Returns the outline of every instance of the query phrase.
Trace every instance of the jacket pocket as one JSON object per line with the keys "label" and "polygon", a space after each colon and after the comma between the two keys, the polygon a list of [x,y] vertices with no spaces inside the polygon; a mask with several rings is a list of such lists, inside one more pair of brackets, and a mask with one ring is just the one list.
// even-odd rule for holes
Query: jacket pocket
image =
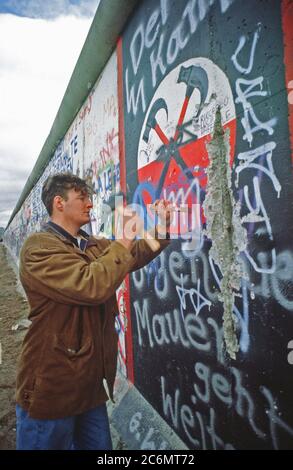
{"label": "jacket pocket", "polygon": [[61,336],[55,335],[53,341],[53,349],[61,352],[68,358],[72,360],[85,356],[91,351],[92,347],[92,342],[91,338],[89,338],[84,342],[80,348],[77,348],[71,345],[67,345],[65,339]]}
{"label": "jacket pocket", "polygon": [[25,402],[23,403],[30,404],[31,401],[33,396],[34,390],[32,390],[24,389],[21,396],[22,396],[22,400]]}

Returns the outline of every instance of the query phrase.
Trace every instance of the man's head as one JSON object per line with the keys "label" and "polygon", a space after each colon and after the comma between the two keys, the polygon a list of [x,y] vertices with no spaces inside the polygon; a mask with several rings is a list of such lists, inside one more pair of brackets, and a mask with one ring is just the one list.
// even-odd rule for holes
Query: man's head
{"label": "man's head", "polygon": [[68,173],[60,173],[48,177],[43,186],[42,191],[42,200],[51,218],[62,225],[72,224],[76,226],[80,227],[90,221],[90,210],[92,207],[92,203],[90,197],[92,191],[85,181],[75,175]]}

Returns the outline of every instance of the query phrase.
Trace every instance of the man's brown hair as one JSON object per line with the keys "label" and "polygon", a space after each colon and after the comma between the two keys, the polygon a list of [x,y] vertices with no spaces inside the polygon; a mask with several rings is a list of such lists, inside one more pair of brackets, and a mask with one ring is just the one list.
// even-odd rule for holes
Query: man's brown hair
{"label": "man's brown hair", "polygon": [[76,192],[80,192],[84,195],[88,195],[92,194],[92,190],[85,181],[77,176],[70,173],[60,173],[48,177],[44,183],[42,189],[42,193],[41,197],[44,204],[50,216],[52,215],[53,209],[53,201],[55,196],[60,196],[67,201],[67,192],[73,188]]}

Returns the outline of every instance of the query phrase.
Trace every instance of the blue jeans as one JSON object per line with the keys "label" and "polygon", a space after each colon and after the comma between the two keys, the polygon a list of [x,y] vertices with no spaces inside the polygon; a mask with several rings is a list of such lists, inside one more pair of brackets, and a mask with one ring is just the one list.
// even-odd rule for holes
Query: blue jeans
{"label": "blue jeans", "polygon": [[95,408],[76,416],[52,420],[36,419],[30,418],[27,412],[18,405],[16,405],[17,428],[16,445],[17,450],[112,450],[112,444],[106,405],[104,404]]}

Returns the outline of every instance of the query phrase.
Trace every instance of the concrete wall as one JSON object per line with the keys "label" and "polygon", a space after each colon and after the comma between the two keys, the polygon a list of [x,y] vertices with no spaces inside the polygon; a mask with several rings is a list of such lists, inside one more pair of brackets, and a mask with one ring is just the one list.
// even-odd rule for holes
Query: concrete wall
{"label": "concrete wall", "polygon": [[[119,330],[120,370],[135,386],[152,409],[190,449],[262,448],[266,449],[293,448],[292,370],[293,328],[293,255],[290,231],[293,225],[291,160],[293,127],[292,118],[292,2],[271,0],[243,2],[239,0],[143,0],[130,19],[115,51],[37,184],[6,231],[5,242],[17,259],[23,240],[30,232],[38,229],[46,216],[39,197],[42,184],[48,173],[68,170],[85,177],[95,190],[96,195],[90,230],[95,234],[99,231],[102,202],[121,189],[127,193],[128,201],[142,204],[148,221],[152,223],[152,214],[147,212],[146,204],[161,196],[180,204],[200,204],[200,223],[193,227],[191,215],[180,224],[193,230],[192,244],[183,236],[173,239],[170,246],[151,264],[127,278],[117,293],[120,311],[117,323]],[[126,433],[134,448],[168,448],[159,431],[147,424],[142,410],[133,411],[126,400],[124,410],[117,412],[121,431]],[[104,233],[111,234],[106,223]]]}

